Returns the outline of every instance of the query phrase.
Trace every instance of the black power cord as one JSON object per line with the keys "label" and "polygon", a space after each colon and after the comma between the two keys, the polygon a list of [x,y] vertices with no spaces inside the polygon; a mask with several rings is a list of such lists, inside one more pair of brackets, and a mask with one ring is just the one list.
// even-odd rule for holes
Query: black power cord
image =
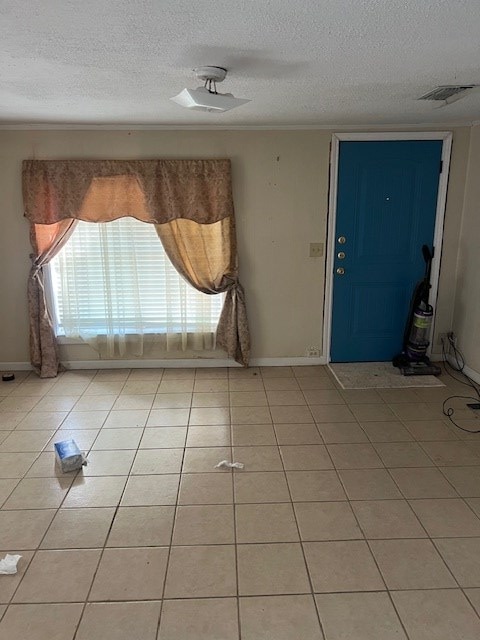
{"label": "black power cord", "polygon": [[[452,406],[447,406],[447,404],[456,399],[467,400],[472,400],[476,403],[480,402],[480,386],[467,375],[464,370],[466,365],[464,356],[456,346],[454,334],[451,332],[447,334],[448,346],[448,352],[445,345],[445,341],[442,337],[442,355],[446,373],[453,379],[462,384],[473,389],[475,393],[475,397],[471,396],[453,395],[447,398],[443,403],[443,414],[448,417],[451,423],[457,428],[468,433],[480,433],[480,429],[476,430],[472,430],[461,427],[453,418],[454,410]],[[447,355],[452,355],[455,359],[456,367],[452,365],[448,359]],[[463,379],[453,375],[452,371],[461,375]]]}

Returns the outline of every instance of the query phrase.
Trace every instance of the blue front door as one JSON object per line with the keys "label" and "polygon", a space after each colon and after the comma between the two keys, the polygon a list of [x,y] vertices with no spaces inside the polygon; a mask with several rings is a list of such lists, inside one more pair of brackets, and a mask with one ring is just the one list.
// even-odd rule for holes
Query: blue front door
{"label": "blue front door", "polygon": [[428,141],[409,141],[341,142],[339,154],[337,212],[335,239],[331,355],[331,362],[387,361],[401,351],[403,334],[411,297],[415,284],[424,274],[424,265],[421,250],[423,243],[432,248],[436,215],[439,176],[441,171],[442,140]]}

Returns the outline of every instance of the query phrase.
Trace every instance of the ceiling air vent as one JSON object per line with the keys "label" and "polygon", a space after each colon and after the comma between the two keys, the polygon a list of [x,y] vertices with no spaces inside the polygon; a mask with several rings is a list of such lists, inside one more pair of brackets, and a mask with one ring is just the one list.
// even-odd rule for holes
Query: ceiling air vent
{"label": "ceiling air vent", "polygon": [[465,92],[477,86],[477,85],[469,84],[471,85],[447,85],[439,86],[418,98],[418,100],[439,101],[449,103],[461,98]]}

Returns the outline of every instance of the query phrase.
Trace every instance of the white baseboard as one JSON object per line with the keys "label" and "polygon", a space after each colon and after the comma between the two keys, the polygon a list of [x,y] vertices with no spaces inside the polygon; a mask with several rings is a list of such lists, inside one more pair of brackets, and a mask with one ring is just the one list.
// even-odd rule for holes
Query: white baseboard
{"label": "white baseboard", "polygon": [[[472,369],[466,365],[464,367],[464,373],[475,382],[480,385],[480,373],[473,369]],[[450,355],[447,355],[447,358],[450,364],[454,367],[457,367],[456,362],[454,357]]]}
{"label": "white baseboard", "polygon": [[[230,359],[177,359],[113,360],[94,360],[62,361],[63,366],[67,369],[76,370],[89,369],[158,368],[200,368],[223,367],[238,367],[242,366]],[[289,357],[267,358],[253,358],[249,366],[314,366],[327,364],[326,356],[318,357]],[[7,371],[25,371],[32,370],[31,364],[27,362],[0,362],[0,370]]]}

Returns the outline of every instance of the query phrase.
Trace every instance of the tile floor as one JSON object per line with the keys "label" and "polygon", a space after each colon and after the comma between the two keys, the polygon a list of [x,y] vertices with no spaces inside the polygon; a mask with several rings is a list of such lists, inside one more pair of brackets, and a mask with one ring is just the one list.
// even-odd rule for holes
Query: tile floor
{"label": "tile floor", "polygon": [[[460,388],[452,381],[446,389],[342,391],[323,366],[239,369],[70,371],[50,381],[19,373],[14,383],[0,383],[0,552],[22,554],[17,576],[0,576],[0,640],[359,640],[479,640],[480,628],[480,437],[453,429],[441,412],[442,399]],[[59,474],[54,465],[53,441],[73,437],[89,454],[89,465],[75,476]],[[214,465],[227,458],[245,463],[244,471],[218,470]],[[480,422],[464,410],[458,414],[469,429]]]}

